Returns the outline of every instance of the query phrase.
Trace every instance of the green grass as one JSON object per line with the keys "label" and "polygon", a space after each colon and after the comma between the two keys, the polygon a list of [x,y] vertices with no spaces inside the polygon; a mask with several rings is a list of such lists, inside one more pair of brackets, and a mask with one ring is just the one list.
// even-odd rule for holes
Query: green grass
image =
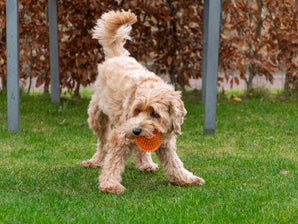
{"label": "green grass", "polygon": [[[198,102],[198,95],[191,93],[185,94],[184,99],[188,112],[182,130],[184,134],[177,139],[178,153],[186,168],[205,179],[206,183],[203,187],[192,187],[169,186],[161,167],[157,173],[145,173],[135,170],[132,158],[128,162],[123,177],[123,185],[128,189],[124,195],[109,195],[98,192],[98,178],[100,169],[83,169],[80,164],[82,160],[90,158],[95,151],[96,139],[86,122],[89,99],[65,99],[61,105],[52,105],[49,98],[40,95],[30,96],[21,93],[21,130],[17,133],[7,133],[6,128],[6,95],[0,92],[0,223],[297,223],[298,206],[297,199],[298,193],[297,162],[298,128],[297,112],[298,106],[297,98],[283,99],[276,97],[257,97],[245,98],[241,103],[219,97],[217,108],[217,124],[216,135],[202,137],[204,113],[203,105]],[[280,172],[280,167],[290,172],[286,175]],[[153,159],[158,162],[154,154]]]}

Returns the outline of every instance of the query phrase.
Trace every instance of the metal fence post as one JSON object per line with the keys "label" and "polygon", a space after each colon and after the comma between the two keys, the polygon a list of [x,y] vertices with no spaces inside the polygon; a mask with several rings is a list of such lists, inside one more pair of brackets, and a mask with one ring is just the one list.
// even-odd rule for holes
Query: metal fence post
{"label": "metal fence post", "polygon": [[215,134],[216,118],[217,83],[218,65],[218,61],[219,39],[220,23],[221,11],[221,1],[217,0],[204,0],[204,21],[203,60],[203,84],[202,93],[203,101],[205,104],[204,132],[204,135]]}
{"label": "metal fence post", "polygon": [[20,105],[19,107],[20,102],[19,81],[19,34],[18,27],[19,29],[18,18],[18,0],[6,0],[6,41],[7,63],[7,127],[9,132],[15,132],[19,130],[20,126]]}
{"label": "metal fence post", "polygon": [[51,99],[52,103],[60,103],[60,87],[59,66],[59,58],[58,37],[57,6],[57,0],[49,0],[48,3],[48,7],[49,29],[50,51],[50,65],[51,87]]}

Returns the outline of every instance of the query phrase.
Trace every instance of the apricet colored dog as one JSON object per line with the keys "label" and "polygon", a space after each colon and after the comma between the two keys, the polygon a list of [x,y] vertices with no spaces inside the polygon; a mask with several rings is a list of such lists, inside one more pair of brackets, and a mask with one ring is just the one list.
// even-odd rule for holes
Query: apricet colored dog
{"label": "apricet colored dog", "polygon": [[[170,182],[180,185],[202,185],[205,181],[201,178],[194,175],[184,168],[183,164],[176,153],[176,136],[181,134],[181,127],[186,112],[183,101],[181,99],[181,93],[175,90],[171,85],[167,84],[160,78],[137,62],[134,58],[130,57],[128,51],[123,47],[126,39],[130,39],[129,34],[131,29],[131,25],[137,21],[136,16],[129,11],[112,11],[102,15],[93,31],[93,37],[96,38],[103,47],[106,59],[103,63],[98,65],[98,75],[96,83],[96,90],[91,100],[88,111],[89,117],[88,121],[90,126],[98,138],[98,144],[97,151],[91,159],[81,163],[85,167],[103,167],[99,180],[99,187],[100,191],[110,193],[123,193],[126,189],[121,184],[121,176],[124,171],[126,161],[131,154],[135,153],[135,164],[137,168],[143,171],[156,171],[159,167],[151,160],[151,154],[141,150],[136,145],[135,136],[147,136],[149,139],[155,129],[162,134],[162,142],[156,153],[162,164],[165,172]],[[110,129],[113,123],[114,128]]]}

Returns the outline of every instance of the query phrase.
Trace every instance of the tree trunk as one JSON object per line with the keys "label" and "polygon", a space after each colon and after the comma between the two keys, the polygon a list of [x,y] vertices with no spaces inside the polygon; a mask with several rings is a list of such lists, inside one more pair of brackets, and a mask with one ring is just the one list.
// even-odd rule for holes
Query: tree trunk
{"label": "tree trunk", "polygon": [[176,70],[174,65],[172,63],[170,71],[170,76],[171,84],[175,86],[175,90],[176,88],[176,83],[175,72]]}
{"label": "tree trunk", "polygon": [[255,70],[254,65],[250,65],[248,71],[249,69],[249,77],[247,81],[246,80],[247,88],[247,93],[251,93],[253,90],[253,79],[255,76]]}
{"label": "tree trunk", "polygon": [[80,91],[79,93],[80,89],[80,84],[81,83],[77,82],[76,88],[74,92],[75,97],[76,96],[80,96]]}
{"label": "tree trunk", "polygon": [[177,45],[178,39],[177,34],[177,30],[176,25],[174,19],[174,7],[171,0],[167,0],[168,5],[170,9],[170,14],[172,19],[170,22],[170,28],[173,39],[173,45],[171,49],[171,56],[173,60],[171,61],[170,76],[171,83],[175,86],[175,90],[177,87],[176,78],[175,76],[176,70],[174,62],[174,58],[176,54]]}
{"label": "tree trunk", "polygon": [[33,60],[33,53],[31,48],[30,57],[30,64],[31,62],[30,68],[29,83],[28,89],[27,92],[28,96],[30,93],[32,82],[32,75],[31,71],[33,70],[31,70],[33,66],[34,61]]}
{"label": "tree trunk", "polygon": [[[247,82],[247,92],[248,94],[253,92],[253,79],[256,75],[256,69],[255,64],[251,64],[248,69],[249,71],[249,77]],[[261,35],[263,21],[262,18],[262,12],[263,4],[262,0],[257,0],[258,8],[258,21],[256,29],[257,35],[259,38]],[[254,59],[258,60],[258,50],[257,52],[255,48],[252,53],[253,53],[253,57]],[[261,43],[258,43],[258,49],[261,49],[262,45]]]}
{"label": "tree trunk", "polygon": [[44,95],[49,95],[49,84],[48,73],[46,72],[45,76],[44,91]]}
{"label": "tree trunk", "polygon": [[30,93],[32,82],[32,75],[30,72],[29,79],[29,83],[27,92],[28,96]]}
{"label": "tree trunk", "polygon": [[290,86],[291,74],[290,73],[286,73],[284,85],[284,90],[285,92],[289,92],[290,90]]}
{"label": "tree trunk", "polygon": [[7,80],[6,79],[2,77],[1,79],[2,85],[2,91],[5,92],[7,88]]}

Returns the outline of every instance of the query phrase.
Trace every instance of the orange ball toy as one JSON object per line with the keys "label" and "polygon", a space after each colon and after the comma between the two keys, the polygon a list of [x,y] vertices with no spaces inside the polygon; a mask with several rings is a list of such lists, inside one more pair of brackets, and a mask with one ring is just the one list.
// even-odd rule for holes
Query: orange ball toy
{"label": "orange ball toy", "polygon": [[156,150],[160,147],[161,143],[161,133],[159,132],[155,129],[153,132],[153,136],[152,138],[148,138],[145,136],[136,136],[136,143],[138,147],[142,150],[146,152],[152,152]]}

